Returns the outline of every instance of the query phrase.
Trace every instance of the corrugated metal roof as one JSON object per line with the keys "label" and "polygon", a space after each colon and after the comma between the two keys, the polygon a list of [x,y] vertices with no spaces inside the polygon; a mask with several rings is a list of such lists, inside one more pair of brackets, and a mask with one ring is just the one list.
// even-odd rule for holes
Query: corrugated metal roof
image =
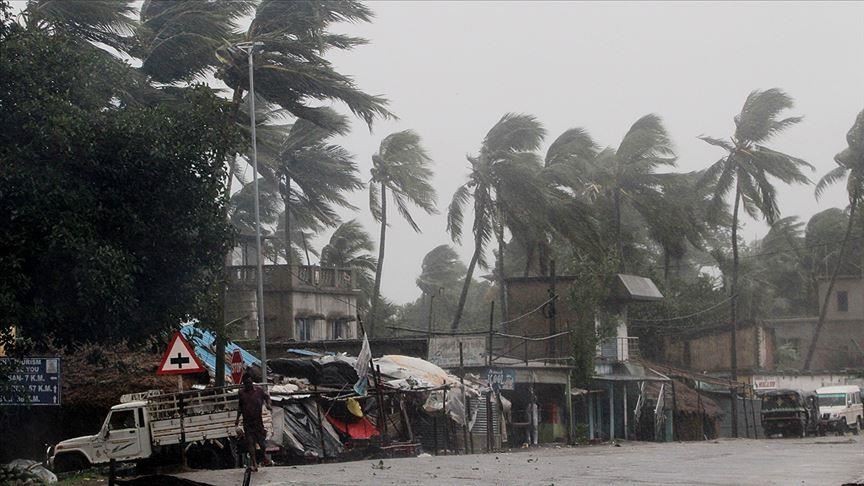
{"label": "corrugated metal roof", "polygon": [[[216,362],[215,345],[216,338],[215,333],[205,329],[198,328],[190,324],[181,327],[181,333],[193,347],[196,354],[211,375],[215,375]],[[241,355],[245,366],[260,366],[260,360],[246,350],[230,341],[227,341],[225,348],[228,357],[236,350],[240,350]],[[226,357],[225,372],[226,377],[230,376],[231,372],[230,365],[230,358]]]}

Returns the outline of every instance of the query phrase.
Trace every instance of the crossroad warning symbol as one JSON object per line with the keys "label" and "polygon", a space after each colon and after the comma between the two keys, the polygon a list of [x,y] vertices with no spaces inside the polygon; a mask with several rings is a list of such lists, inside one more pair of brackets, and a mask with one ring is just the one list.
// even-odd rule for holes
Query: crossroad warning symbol
{"label": "crossroad warning symbol", "polygon": [[187,340],[182,336],[180,332],[176,332],[172,338],[157,370],[157,375],[187,374],[198,373],[205,371],[204,367],[194,352]]}

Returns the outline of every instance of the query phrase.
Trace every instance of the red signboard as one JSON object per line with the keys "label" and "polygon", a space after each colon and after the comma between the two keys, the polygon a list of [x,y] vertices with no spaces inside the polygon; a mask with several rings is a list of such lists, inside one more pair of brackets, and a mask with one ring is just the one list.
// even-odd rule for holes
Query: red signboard
{"label": "red signboard", "polygon": [[235,349],[232,354],[231,361],[231,377],[234,384],[240,384],[243,374],[244,369],[244,365],[241,353],[239,349]]}

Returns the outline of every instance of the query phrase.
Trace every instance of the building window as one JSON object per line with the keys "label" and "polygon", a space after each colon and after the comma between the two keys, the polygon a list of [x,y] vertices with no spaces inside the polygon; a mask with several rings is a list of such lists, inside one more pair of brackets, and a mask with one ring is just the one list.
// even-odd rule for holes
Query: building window
{"label": "building window", "polygon": [[848,291],[837,291],[837,308],[838,312],[848,312]]}
{"label": "building window", "polygon": [[329,321],[330,333],[330,339],[336,340],[337,339],[354,339],[353,330],[349,319],[342,318]]}
{"label": "building window", "polygon": [[306,318],[297,318],[295,321],[295,339],[299,341],[310,341],[312,338],[312,332],[313,320]]}

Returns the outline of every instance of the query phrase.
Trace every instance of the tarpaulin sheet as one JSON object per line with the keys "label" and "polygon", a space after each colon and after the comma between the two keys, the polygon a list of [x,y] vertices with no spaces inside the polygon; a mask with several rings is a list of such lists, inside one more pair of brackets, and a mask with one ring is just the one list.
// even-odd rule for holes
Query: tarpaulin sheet
{"label": "tarpaulin sheet", "polygon": [[368,439],[374,436],[378,436],[379,432],[375,427],[368,419],[364,417],[355,423],[343,422],[336,418],[328,415],[327,418],[336,430],[354,439]]}

